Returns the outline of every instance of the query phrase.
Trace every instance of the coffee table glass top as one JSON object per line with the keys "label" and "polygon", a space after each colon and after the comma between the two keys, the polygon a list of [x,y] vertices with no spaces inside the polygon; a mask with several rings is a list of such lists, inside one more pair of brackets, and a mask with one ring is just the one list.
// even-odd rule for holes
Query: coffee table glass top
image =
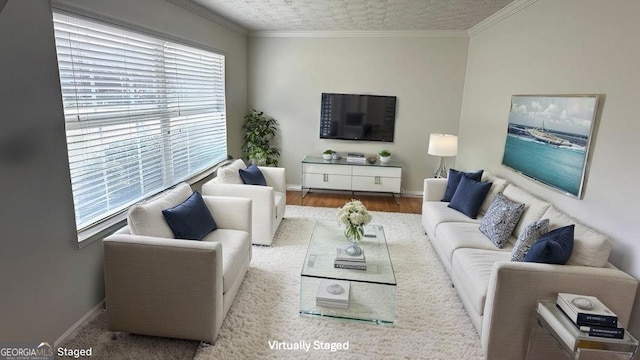
{"label": "coffee table glass top", "polygon": [[374,230],[376,237],[364,237],[359,244],[364,251],[367,266],[367,270],[357,270],[334,268],[334,261],[337,248],[349,245],[344,235],[343,229],[337,221],[325,220],[317,221],[310,240],[301,275],[305,277],[311,277],[344,280],[389,285],[397,285],[393,268],[389,253],[383,228],[379,225],[365,225]]}

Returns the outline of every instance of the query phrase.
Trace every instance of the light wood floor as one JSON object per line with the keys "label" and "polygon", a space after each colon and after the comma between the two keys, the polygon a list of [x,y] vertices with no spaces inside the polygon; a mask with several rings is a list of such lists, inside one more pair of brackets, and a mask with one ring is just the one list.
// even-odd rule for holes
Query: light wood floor
{"label": "light wood floor", "polygon": [[302,200],[300,191],[287,191],[286,205],[299,205],[319,207],[331,207],[336,208],[340,207],[353,198],[361,200],[368,210],[376,211],[410,213],[421,214],[422,199],[411,197],[401,197],[399,206],[391,195],[372,195],[358,194],[352,195],[348,192],[340,193],[316,192],[310,192]]}

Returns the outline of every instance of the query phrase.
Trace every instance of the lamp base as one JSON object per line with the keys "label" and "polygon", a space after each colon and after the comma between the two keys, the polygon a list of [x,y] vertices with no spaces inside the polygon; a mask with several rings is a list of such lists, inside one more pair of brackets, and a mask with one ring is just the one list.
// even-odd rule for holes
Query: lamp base
{"label": "lamp base", "polygon": [[448,170],[446,167],[445,163],[445,159],[446,158],[442,157],[440,159],[440,164],[434,175],[436,179],[437,178],[447,178],[448,176]]}

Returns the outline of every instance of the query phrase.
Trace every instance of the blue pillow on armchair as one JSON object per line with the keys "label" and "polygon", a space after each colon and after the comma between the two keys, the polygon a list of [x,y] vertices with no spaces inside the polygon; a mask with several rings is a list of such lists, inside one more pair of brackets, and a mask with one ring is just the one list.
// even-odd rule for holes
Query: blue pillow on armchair
{"label": "blue pillow on armchair", "polygon": [[252,164],[245,169],[240,169],[239,174],[244,184],[251,185],[255,185],[266,186],[266,180],[263,174],[256,164]]}
{"label": "blue pillow on armchair", "polygon": [[209,233],[217,229],[217,225],[214,220],[205,202],[200,193],[196,191],[182,203],[174,207],[162,211],[164,218],[174,234],[176,239],[201,240]]}
{"label": "blue pillow on armchair", "polygon": [[488,192],[491,187],[492,183],[488,182],[483,182],[477,181],[466,176],[462,176],[455,192],[448,206],[463,213],[473,219],[476,219],[480,208]]}
{"label": "blue pillow on armchair", "polygon": [[469,178],[480,182],[484,170],[480,170],[474,173],[468,172],[470,173],[461,172],[454,169],[450,169],[449,172],[447,185],[443,199],[440,201],[446,202],[450,202],[458,187],[461,178],[465,176]]}
{"label": "blue pillow on armchair", "polygon": [[524,259],[525,262],[530,262],[565,265],[571,256],[574,242],[574,231],[575,225],[570,225],[568,226],[562,227],[549,232],[539,238],[537,242],[533,245],[527,253]]}

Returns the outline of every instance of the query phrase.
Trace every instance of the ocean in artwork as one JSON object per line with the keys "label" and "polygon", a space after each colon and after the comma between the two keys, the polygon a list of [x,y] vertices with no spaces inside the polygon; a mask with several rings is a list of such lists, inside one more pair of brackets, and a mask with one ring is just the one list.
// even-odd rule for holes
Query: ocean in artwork
{"label": "ocean in artwork", "polygon": [[503,159],[503,164],[516,170],[530,177],[575,196],[579,196],[586,153],[587,138],[564,133],[562,138],[567,140],[560,145],[554,144],[539,140],[529,134],[526,127],[510,125],[507,137]]}

